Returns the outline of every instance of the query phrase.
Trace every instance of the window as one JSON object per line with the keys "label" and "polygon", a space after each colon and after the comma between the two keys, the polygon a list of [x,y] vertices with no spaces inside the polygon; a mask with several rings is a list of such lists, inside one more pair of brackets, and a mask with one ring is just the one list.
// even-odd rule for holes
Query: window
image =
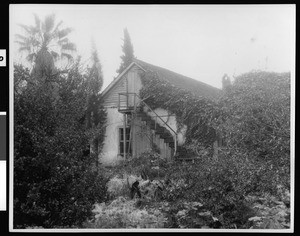
{"label": "window", "polygon": [[[124,136],[123,132],[124,130],[123,128],[119,128],[119,154],[122,156],[124,156]],[[128,152],[131,156],[132,152],[132,145],[130,143],[130,128],[126,128],[125,143],[126,141],[126,154],[128,154]],[[128,151],[129,149],[129,153]]]}

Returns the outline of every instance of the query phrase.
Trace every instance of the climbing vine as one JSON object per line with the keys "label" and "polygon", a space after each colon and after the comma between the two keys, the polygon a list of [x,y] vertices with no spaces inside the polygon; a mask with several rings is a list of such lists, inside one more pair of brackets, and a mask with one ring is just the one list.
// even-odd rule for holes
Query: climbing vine
{"label": "climbing vine", "polygon": [[195,142],[202,144],[200,145],[210,147],[217,137],[215,129],[216,125],[215,124],[219,116],[219,110],[216,103],[203,97],[197,96],[191,92],[175,86],[167,81],[159,79],[156,73],[150,72],[143,72],[141,75],[141,79],[144,86],[140,91],[140,95],[144,100],[152,109],[162,108],[177,116],[176,117],[177,123],[179,129],[186,126],[186,143]]}

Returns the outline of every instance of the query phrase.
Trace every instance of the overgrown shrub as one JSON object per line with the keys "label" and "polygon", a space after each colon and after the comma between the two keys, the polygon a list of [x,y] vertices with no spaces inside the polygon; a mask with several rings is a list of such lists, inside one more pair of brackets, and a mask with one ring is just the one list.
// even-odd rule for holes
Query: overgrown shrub
{"label": "overgrown shrub", "polygon": [[109,204],[102,203],[100,204],[96,204],[93,211],[95,215],[95,219],[86,223],[83,227],[92,228],[163,228],[166,221],[165,217],[159,210],[149,211],[144,209],[140,209],[136,207],[139,200],[133,199],[134,200],[129,200],[123,197],[119,197],[113,201]]}
{"label": "overgrown shrub", "polygon": [[287,198],[289,199],[289,193],[288,191],[283,194],[281,199],[266,193],[263,197],[251,196],[248,197],[252,204],[256,212],[255,216],[248,219],[248,225],[247,223],[248,228],[259,229],[283,229],[290,228],[290,213],[289,200],[286,199]]}
{"label": "overgrown shrub", "polygon": [[125,171],[128,173],[134,174],[135,175],[140,176],[145,179],[152,179],[164,177],[166,168],[167,168],[168,164],[167,160],[163,159],[157,152],[150,149],[142,153],[139,157],[130,159],[125,163]]}
{"label": "overgrown shrub", "polygon": [[222,225],[217,218],[213,216],[212,212],[209,211],[202,203],[198,202],[180,200],[178,201],[169,203],[167,202],[163,202],[162,207],[162,211],[165,212],[168,218],[168,223],[166,226],[169,228],[220,228]]}
{"label": "overgrown shrub", "polygon": [[[222,115],[218,118],[217,130],[222,135],[226,142],[227,147],[231,149],[231,152],[236,151],[243,153],[250,158],[258,159],[280,172],[282,176],[288,180],[284,185],[289,185],[290,167],[290,94],[290,73],[281,73],[258,71],[253,71],[241,75],[236,78],[232,86],[228,88],[219,102]],[[274,179],[271,175],[267,177]]]}
{"label": "overgrown shrub", "polygon": [[188,201],[195,201],[203,203],[215,217],[217,217],[225,228],[229,228],[242,227],[254,213],[250,206],[244,198],[251,193],[260,194],[263,192],[268,192],[273,193],[278,183],[274,183],[272,179],[264,178],[266,169],[264,165],[260,166],[258,162],[251,161],[243,156],[229,156],[224,153],[217,158],[219,159],[209,158],[211,159],[201,159],[197,160],[193,163],[178,163],[171,166],[168,171],[168,177],[173,183],[166,187],[164,196],[167,201],[175,201],[180,199],[184,199]]}
{"label": "overgrown shrub", "polygon": [[96,201],[100,202],[106,200],[106,180],[95,168],[98,157],[89,153],[89,142],[91,138],[87,132],[84,122],[85,116],[85,99],[87,95],[84,76],[77,71],[76,67],[65,76],[55,76],[51,82],[43,80],[33,85],[28,71],[21,66],[15,66],[16,88],[14,110],[14,199],[13,223],[15,228],[22,228],[34,226],[40,226],[46,228],[80,226],[82,222],[92,215],[92,206]]}
{"label": "overgrown shrub", "polygon": [[107,190],[110,195],[110,198],[114,198],[120,196],[124,196],[128,195],[128,188],[126,179],[122,179],[115,176],[108,181],[107,186]]}

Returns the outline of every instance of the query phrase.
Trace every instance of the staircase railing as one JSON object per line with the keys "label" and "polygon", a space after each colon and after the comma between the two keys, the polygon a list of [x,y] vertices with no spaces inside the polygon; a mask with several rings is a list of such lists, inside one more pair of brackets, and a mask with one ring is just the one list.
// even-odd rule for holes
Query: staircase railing
{"label": "staircase railing", "polygon": [[[159,118],[170,130],[174,135],[173,137],[174,139],[174,156],[176,155],[177,149],[177,132],[171,127],[167,124],[167,122],[162,119],[143,99],[141,99],[139,95],[135,93],[119,93],[118,111],[123,112],[136,111],[137,104],[138,102],[142,103],[146,107],[152,112],[156,115],[155,116]],[[133,99],[132,103],[130,104],[129,102],[129,98]],[[125,97],[125,101],[120,98],[124,97],[123,98]],[[155,118],[155,123],[156,125],[157,121]],[[137,97],[138,99],[135,98]]]}
{"label": "staircase railing", "polygon": [[177,149],[177,133],[173,128],[168,125],[166,121],[165,121],[150,107],[144,100],[139,97],[139,95],[135,94],[136,97],[139,98],[140,102],[144,104],[150,111],[154,113],[156,117],[157,117],[171,130],[174,134],[174,156],[176,155]]}

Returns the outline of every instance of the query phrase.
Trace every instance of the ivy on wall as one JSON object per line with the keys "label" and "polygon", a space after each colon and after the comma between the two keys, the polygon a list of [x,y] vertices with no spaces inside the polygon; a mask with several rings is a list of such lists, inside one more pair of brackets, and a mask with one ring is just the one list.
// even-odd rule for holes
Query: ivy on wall
{"label": "ivy on wall", "polygon": [[142,89],[140,91],[140,96],[152,109],[161,108],[170,112],[176,116],[177,124],[180,130],[185,124],[187,128],[186,133],[186,143],[196,142],[208,147],[211,146],[217,137],[215,130],[215,124],[219,116],[219,109],[216,103],[203,97],[197,96],[191,92],[175,86],[167,81],[160,79],[156,73],[146,71],[146,72],[141,73],[141,78],[143,85]]}

